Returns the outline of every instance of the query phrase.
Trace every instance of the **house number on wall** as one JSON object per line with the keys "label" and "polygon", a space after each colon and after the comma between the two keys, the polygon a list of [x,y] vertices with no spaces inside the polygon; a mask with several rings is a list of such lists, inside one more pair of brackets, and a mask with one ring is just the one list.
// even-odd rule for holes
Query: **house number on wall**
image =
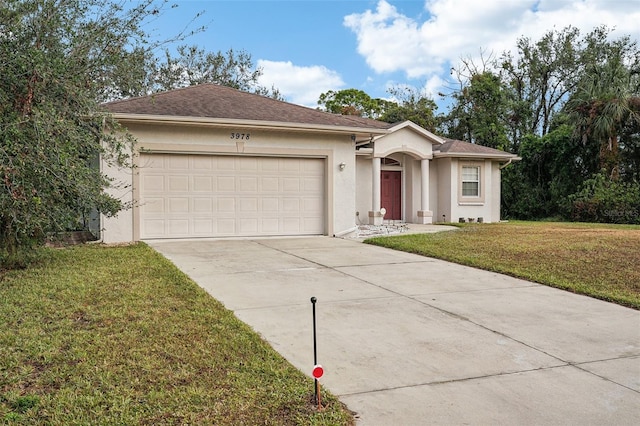
{"label": "house number on wall", "polygon": [[250,138],[250,133],[236,133],[232,132],[230,137],[231,139],[242,140],[249,140]]}

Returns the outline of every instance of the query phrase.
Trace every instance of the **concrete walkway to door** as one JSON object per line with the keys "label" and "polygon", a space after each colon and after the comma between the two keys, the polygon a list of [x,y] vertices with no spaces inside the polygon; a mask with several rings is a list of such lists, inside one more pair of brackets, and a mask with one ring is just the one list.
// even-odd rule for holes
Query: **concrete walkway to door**
{"label": "concrete walkway to door", "polygon": [[317,296],[318,361],[326,368],[323,383],[358,415],[358,425],[492,424],[595,424],[636,424],[640,418],[640,312],[514,278],[415,255],[336,238],[314,237],[305,238],[230,240],[156,241],[148,242],[259,333],[292,364],[310,376],[313,360],[310,297]]}

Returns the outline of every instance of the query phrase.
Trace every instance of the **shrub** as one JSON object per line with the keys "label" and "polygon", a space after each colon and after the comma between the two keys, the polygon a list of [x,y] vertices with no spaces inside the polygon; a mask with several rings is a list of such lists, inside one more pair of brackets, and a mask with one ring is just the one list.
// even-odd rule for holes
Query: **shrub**
{"label": "shrub", "polygon": [[628,183],[612,180],[603,174],[597,174],[583,183],[578,191],[569,197],[572,210],[571,217],[574,221],[613,223],[640,224],[640,185],[636,182]]}

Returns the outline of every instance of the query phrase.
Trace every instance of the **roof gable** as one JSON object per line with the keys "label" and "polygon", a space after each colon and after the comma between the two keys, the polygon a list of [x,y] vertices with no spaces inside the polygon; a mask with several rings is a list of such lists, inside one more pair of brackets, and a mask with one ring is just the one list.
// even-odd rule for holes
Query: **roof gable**
{"label": "roof gable", "polygon": [[390,134],[404,129],[409,129],[422,136],[429,140],[432,143],[443,144],[446,140],[423,128],[409,120],[394,124],[392,126],[389,130]]}
{"label": "roof gable", "polygon": [[115,115],[137,115],[175,117],[193,117],[204,118],[304,124],[322,126],[332,126],[375,129],[384,130],[390,128],[392,124],[364,118],[333,114],[293,104],[215,84],[202,84],[146,96],[116,101],[103,104],[106,109]]}

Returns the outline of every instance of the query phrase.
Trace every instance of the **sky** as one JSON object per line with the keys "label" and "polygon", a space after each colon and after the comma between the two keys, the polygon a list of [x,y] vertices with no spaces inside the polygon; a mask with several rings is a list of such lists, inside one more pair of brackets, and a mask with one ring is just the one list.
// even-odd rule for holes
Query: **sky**
{"label": "sky", "polygon": [[636,41],[640,40],[640,0],[251,0],[217,0],[203,1],[177,0],[178,7],[167,10],[153,25],[157,34],[175,34],[189,24],[193,17],[203,12],[190,27],[206,26],[206,30],[188,38],[184,43],[197,45],[209,51],[243,50],[250,54],[254,63],[264,71],[258,82],[265,87],[276,87],[288,102],[316,108],[320,93],[353,88],[362,90],[372,97],[391,99],[388,88],[403,85],[410,85],[434,98],[443,113],[447,103],[438,97],[439,92],[449,93],[455,85],[449,70],[459,65],[461,58],[470,58],[481,64],[481,57],[498,56],[505,51],[515,52],[516,40],[524,35],[535,41],[552,29],[560,30],[570,25],[578,28],[584,35],[601,24],[613,28],[612,37],[617,38],[627,35]]}

